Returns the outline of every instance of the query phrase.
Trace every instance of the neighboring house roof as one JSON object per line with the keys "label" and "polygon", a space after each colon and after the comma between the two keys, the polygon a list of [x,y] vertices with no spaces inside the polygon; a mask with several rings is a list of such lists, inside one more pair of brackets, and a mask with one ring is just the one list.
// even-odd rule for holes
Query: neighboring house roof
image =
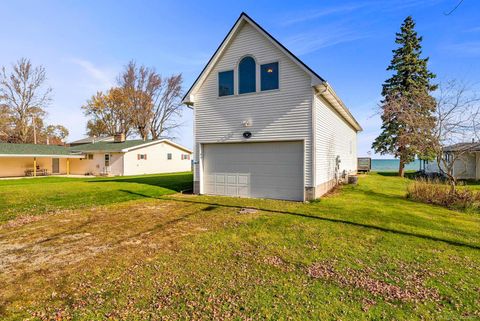
{"label": "neighboring house roof", "polygon": [[87,137],[79,140],[73,141],[68,144],[73,145],[87,144],[95,142],[108,141],[113,141],[115,137],[111,136],[105,136],[103,137]]}
{"label": "neighboring house roof", "polygon": [[70,150],[63,146],[52,145],[30,144],[22,144],[4,143],[0,143],[0,157],[43,157],[47,157],[49,156],[61,158],[64,157],[80,157],[82,156]]}
{"label": "neighboring house roof", "polygon": [[166,143],[176,147],[185,151],[192,154],[192,151],[186,148],[167,139],[162,139],[160,140],[127,140],[123,142],[113,142],[107,141],[97,142],[90,144],[86,144],[73,146],[68,149],[72,151],[83,152],[128,152],[135,149],[141,148],[160,143]]}
{"label": "neighboring house roof", "polygon": [[181,101],[188,106],[194,106],[194,94],[198,87],[199,88],[218,60],[222,55],[223,51],[228,47],[229,43],[233,40],[236,33],[244,23],[248,23],[251,25],[273,43],[274,45],[308,74],[312,77],[311,85],[323,96],[356,131],[362,131],[361,127],[345,105],[340,99],[326,80],[325,80],[315,72],[277,40],[244,12],[243,11],[237,20],[221,43],[203,69]]}
{"label": "neighboring house roof", "polygon": [[472,152],[476,151],[480,151],[480,142],[474,142],[470,143],[459,143],[448,146],[447,146],[442,150],[445,152],[457,152],[472,151]]}
{"label": "neighboring house roof", "polygon": [[0,157],[36,157],[73,158],[81,158],[84,153],[93,152],[128,152],[137,149],[160,143],[166,143],[183,150],[188,153],[192,153],[192,151],[181,145],[175,143],[167,139],[162,139],[160,140],[129,140],[119,143],[105,141],[68,147],[53,145],[29,144],[0,143]]}

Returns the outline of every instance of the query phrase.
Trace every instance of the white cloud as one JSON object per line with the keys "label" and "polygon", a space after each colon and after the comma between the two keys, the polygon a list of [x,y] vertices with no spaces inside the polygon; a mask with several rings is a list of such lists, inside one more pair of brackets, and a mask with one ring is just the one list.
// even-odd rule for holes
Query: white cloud
{"label": "white cloud", "polygon": [[359,33],[356,31],[351,29],[339,27],[329,27],[322,30],[318,30],[310,31],[296,35],[286,39],[285,42],[288,48],[292,48],[292,51],[299,55],[307,54],[318,50],[324,48],[336,45],[343,43],[355,41],[369,37],[369,35]]}
{"label": "white cloud", "polygon": [[356,3],[354,4],[349,4],[336,7],[330,7],[304,13],[297,15],[297,17],[286,20],[281,23],[284,26],[286,26],[307,21],[316,19],[322,17],[337,14],[350,12],[365,6],[367,4],[360,4]]}
{"label": "white cloud", "polygon": [[68,61],[79,66],[80,66],[87,75],[100,87],[102,87],[98,89],[106,89],[114,85],[114,75],[109,71],[100,68],[96,66],[91,62],[87,60],[75,58],[73,58]]}
{"label": "white cloud", "polygon": [[475,27],[465,30],[465,32],[480,32],[480,26],[476,27]]}
{"label": "white cloud", "polygon": [[468,41],[470,42],[457,43],[446,45],[445,48],[446,49],[457,54],[464,56],[476,56],[480,55],[480,41]]}

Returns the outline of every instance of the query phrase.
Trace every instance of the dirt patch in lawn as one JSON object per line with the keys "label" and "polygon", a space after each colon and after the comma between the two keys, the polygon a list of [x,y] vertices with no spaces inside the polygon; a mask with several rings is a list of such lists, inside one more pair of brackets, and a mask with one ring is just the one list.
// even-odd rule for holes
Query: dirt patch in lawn
{"label": "dirt patch in lawn", "polygon": [[172,251],[178,248],[181,241],[194,234],[205,233],[215,225],[213,221],[202,209],[207,205],[157,200],[143,200],[82,210],[72,210],[43,215],[39,218],[31,219],[27,217],[16,219],[1,227],[0,250],[0,307],[22,302],[28,302],[39,297],[48,296],[62,284],[64,278],[69,275],[78,275],[107,267],[119,265],[128,265],[135,261],[149,260],[160,252]]}

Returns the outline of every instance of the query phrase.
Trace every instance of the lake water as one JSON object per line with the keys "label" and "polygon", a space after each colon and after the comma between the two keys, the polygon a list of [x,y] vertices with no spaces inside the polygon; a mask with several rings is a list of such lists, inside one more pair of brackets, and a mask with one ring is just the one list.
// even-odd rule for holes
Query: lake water
{"label": "lake water", "polygon": [[[384,172],[391,171],[398,171],[399,167],[399,160],[397,159],[372,159],[371,166],[371,170],[374,171]],[[405,166],[405,170],[414,170],[416,171],[420,169],[420,160],[415,160],[414,162],[410,163]]]}

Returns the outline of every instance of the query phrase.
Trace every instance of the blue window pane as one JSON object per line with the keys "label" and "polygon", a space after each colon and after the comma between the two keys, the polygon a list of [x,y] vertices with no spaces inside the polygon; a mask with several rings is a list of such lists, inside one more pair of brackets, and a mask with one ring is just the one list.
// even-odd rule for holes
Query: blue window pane
{"label": "blue window pane", "polygon": [[279,88],[279,81],[278,62],[274,62],[276,63],[272,63],[261,65],[261,91],[277,89]]}
{"label": "blue window pane", "polygon": [[256,65],[255,60],[251,57],[245,57],[240,61],[239,68],[239,94],[245,93],[256,92]]}
{"label": "blue window pane", "polygon": [[234,74],[233,69],[229,71],[219,72],[218,76],[219,84],[219,96],[224,96],[233,95],[234,93]]}

